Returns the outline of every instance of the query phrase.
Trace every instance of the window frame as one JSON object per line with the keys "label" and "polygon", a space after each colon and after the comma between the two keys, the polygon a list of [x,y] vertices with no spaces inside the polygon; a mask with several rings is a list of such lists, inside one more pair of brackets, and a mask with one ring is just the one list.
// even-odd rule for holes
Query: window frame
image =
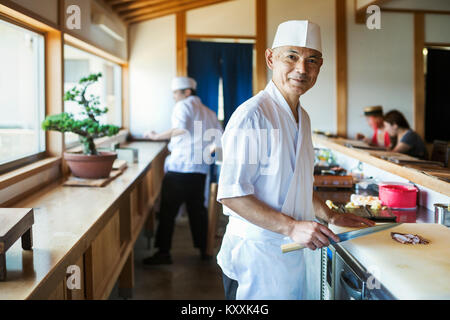
{"label": "window frame", "polygon": [[[47,65],[47,61],[46,57],[47,53],[47,36],[46,32],[30,26],[25,23],[20,22],[13,19],[2,13],[0,13],[0,20],[1,20],[27,30],[43,36],[44,40],[43,53],[43,72],[44,82],[43,89],[44,107],[43,105],[44,113],[44,119],[47,114],[47,72],[48,74]],[[45,158],[47,153],[47,140],[48,139],[44,138],[45,144],[45,150],[29,155],[18,158],[0,165],[0,175],[20,168]]]}
{"label": "window frame", "polygon": [[[44,36],[44,50],[45,62],[43,86],[45,90],[45,116],[59,113],[64,111],[64,58],[63,51],[68,39],[72,42],[68,44],[97,55],[120,65],[122,69],[122,81],[121,85],[122,93],[122,124],[120,132],[115,136],[96,139],[95,143],[99,146],[107,146],[114,142],[125,142],[129,135],[129,63],[128,58],[121,58],[105,50],[98,44],[94,44],[87,39],[66,29],[63,24],[64,13],[61,9],[61,5],[58,1],[58,22],[54,23],[11,2],[5,5],[0,4],[0,19]],[[0,166],[4,170],[0,172],[0,190],[7,195],[15,192],[15,196],[6,201],[0,200],[0,206],[10,206],[15,204],[18,200],[31,195],[50,183],[59,184],[60,179],[64,179],[70,172],[67,165],[63,160],[64,151],[76,151],[66,147],[64,143],[64,135],[55,132],[45,131],[45,151],[26,158],[8,162]],[[21,191],[14,190],[15,186],[25,180],[39,176],[45,173],[41,182]],[[81,145],[75,148],[81,149]]]}
{"label": "window frame", "polygon": [[[37,20],[33,17],[25,16],[21,13],[9,15],[0,11],[0,19],[4,21],[38,34],[44,36],[44,63],[43,67],[44,79],[44,117],[50,114],[49,109],[49,99],[51,96],[48,91],[50,71],[49,70],[49,61],[48,57],[50,41],[49,40],[49,33],[59,33],[61,37],[62,63],[64,65],[64,45],[69,45],[86,52],[121,66],[121,114],[121,131],[128,130],[129,110],[127,110],[129,104],[127,100],[128,94],[126,86],[128,83],[128,61],[121,59],[91,43],[88,41],[61,29],[57,26],[50,25],[44,22]],[[45,150],[35,154],[26,156],[0,165],[0,176],[43,160],[50,157],[62,158],[64,152],[79,148],[81,145],[78,141],[68,145],[63,144],[60,151],[56,153],[51,151],[55,142],[52,142],[47,130],[45,137]],[[64,110],[64,103],[63,99],[64,91],[64,72],[62,68],[61,81],[62,89],[61,93],[62,113]],[[102,143],[105,138],[100,138]],[[30,18],[30,23],[27,22]]]}
{"label": "window frame", "polygon": [[[64,33],[62,45],[63,47],[67,45],[79,50],[115,64],[121,67],[121,81],[120,85],[121,91],[121,130],[125,128],[124,125],[124,75],[125,69],[128,65],[128,63],[110,54],[95,46],[75,37],[68,33]],[[63,149],[69,151],[73,150],[77,150],[81,145],[80,141],[75,141],[65,145]],[[99,139],[105,139],[103,138],[94,139],[94,143]],[[65,106],[63,100],[63,109],[65,112]],[[63,54],[63,65],[64,63],[64,52]],[[63,77],[63,87],[65,81]]]}

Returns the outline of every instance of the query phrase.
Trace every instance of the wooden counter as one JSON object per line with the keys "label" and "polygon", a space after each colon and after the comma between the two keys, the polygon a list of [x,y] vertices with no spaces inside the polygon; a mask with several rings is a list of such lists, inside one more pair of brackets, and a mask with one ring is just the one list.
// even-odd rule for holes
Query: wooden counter
{"label": "wooden counter", "polygon": [[[124,173],[103,188],[63,187],[61,181],[56,182],[14,206],[18,208],[34,208],[35,222],[33,226],[34,245],[32,251],[23,251],[19,240],[8,251],[6,257],[8,274],[5,282],[0,282],[0,299],[107,299],[117,279],[123,292],[130,291],[133,286],[133,246],[148,217],[161,186],[164,160],[167,153],[166,143],[150,142],[133,142],[127,146],[139,149],[139,162],[128,166]],[[79,269],[81,289],[70,290],[66,284],[67,279],[74,283],[72,275],[66,271]]]}
{"label": "wooden counter", "polygon": [[345,146],[345,143],[349,141],[349,140],[338,138],[329,138],[318,135],[313,135],[313,139],[314,145],[325,147],[361,161],[383,170],[401,177],[421,186],[450,197],[450,184],[444,181],[426,174],[418,170],[410,168],[382,159],[380,155],[386,155],[388,152],[350,148]]}

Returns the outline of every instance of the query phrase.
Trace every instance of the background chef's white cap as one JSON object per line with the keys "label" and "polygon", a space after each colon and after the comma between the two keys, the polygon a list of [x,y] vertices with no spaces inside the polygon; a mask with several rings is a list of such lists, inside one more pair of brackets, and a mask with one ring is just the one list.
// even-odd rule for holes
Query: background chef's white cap
{"label": "background chef's white cap", "polygon": [[177,77],[172,80],[172,82],[171,87],[172,91],[187,89],[192,89],[196,90],[197,86],[197,84],[195,80],[191,78],[187,77]]}
{"label": "background chef's white cap", "polygon": [[317,50],[317,51],[322,52],[320,27],[316,24],[307,20],[292,20],[284,22],[279,25],[273,42],[272,49],[283,46],[293,46],[304,47]]}

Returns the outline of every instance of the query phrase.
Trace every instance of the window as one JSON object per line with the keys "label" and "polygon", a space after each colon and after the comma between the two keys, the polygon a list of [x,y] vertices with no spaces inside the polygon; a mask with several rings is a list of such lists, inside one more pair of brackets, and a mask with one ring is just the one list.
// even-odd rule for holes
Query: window
{"label": "window", "polygon": [[[101,108],[108,107],[108,113],[100,118],[100,122],[106,124],[113,124],[121,127],[122,123],[122,69],[120,65],[114,63],[69,45],[64,45],[64,77],[64,91],[68,91],[77,84],[80,79],[92,73],[97,73],[101,72],[103,76],[101,77],[99,82],[89,87],[86,93],[86,97],[93,95],[100,97]],[[66,101],[64,105],[65,112],[73,113],[76,119],[82,109],[76,102]],[[78,142],[78,136],[72,133],[66,133],[65,138],[66,146],[70,147]]]}
{"label": "window", "polygon": [[44,36],[13,24],[0,20],[0,131],[0,167],[8,163],[35,155],[45,151],[45,133],[41,128],[41,124],[45,116],[45,65]]}

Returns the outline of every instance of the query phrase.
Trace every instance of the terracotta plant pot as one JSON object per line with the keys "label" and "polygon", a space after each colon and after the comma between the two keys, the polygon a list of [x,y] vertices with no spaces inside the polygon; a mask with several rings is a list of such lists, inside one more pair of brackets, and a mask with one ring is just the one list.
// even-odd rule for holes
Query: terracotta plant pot
{"label": "terracotta plant pot", "polygon": [[113,152],[99,152],[99,155],[85,155],[81,153],[73,153],[65,152],[64,157],[67,162],[69,167],[71,170],[73,175],[80,178],[95,179],[108,178],[112,169],[113,164],[116,158],[117,158],[117,154]]}

